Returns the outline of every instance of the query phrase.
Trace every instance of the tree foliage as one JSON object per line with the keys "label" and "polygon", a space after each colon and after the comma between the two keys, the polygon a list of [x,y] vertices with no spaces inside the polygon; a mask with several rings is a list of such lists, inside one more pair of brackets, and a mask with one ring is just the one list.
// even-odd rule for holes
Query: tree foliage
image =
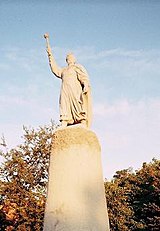
{"label": "tree foliage", "polygon": [[132,207],[130,205],[129,195],[131,191],[130,183],[122,186],[121,184],[124,176],[127,176],[131,174],[129,170],[124,170],[120,172],[117,172],[117,176],[115,176],[115,179],[110,182],[105,181],[105,188],[106,198],[110,222],[111,231],[114,230],[120,230],[127,231],[132,230],[131,226],[134,226],[133,213]]}
{"label": "tree foliage", "polygon": [[151,231],[156,231],[160,230],[160,203],[159,199],[160,191],[160,161],[153,159],[151,163],[148,164],[144,163],[141,169],[134,172],[130,169],[123,170],[117,171],[112,181],[110,182],[105,182],[106,196],[108,203],[108,209],[110,220],[111,230],[124,230]]}
{"label": "tree foliage", "polygon": [[[5,160],[0,169],[1,180],[0,181],[0,195],[2,203],[1,204],[1,216],[4,215],[4,211],[8,205],[8,209],[11,213],[13,202],[16,206],[16,218],[10,219],[10,225],[14,227],[14,230],[28,230],[37,231],[42,230],[42,226],[44,213],[44,209],[46,194],[46,187],[48,176],[49,157],[51,146],[51,141],[52,135],[55,129],[56,125],[52,122],[50,126],[39,127],[37,130],[24,127],[24,133],[23,140],[24,138],[24,143],[9,151],[8,150],[1,152],[1,154]],[[6,228],[9,220],[7,216],[8,213],[5,210],[6,218],[7,219],[3,219],[4,226]],[[3,139],[3,146],[5,146],[5,143]],[[4,228],[0,229],[5,230]]]}
{"label": "tree foliage", "polygon": [[136,221],[140,220],[143,224],[144,226],[143,230],[147,231],[150,230],[156,231],[160,230],[160,161],[154,159],[151,163],[148,164],[144,163],[142,167],[139,171],[136,171],[134,184],[136,185],[134,192],[133,190],[134,199],[132,202],[133,209],[135,214],[135,219]]}

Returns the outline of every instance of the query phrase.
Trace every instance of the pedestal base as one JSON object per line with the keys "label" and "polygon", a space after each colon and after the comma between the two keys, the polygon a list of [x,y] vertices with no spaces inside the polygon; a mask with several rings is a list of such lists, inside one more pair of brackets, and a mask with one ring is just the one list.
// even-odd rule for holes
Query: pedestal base
{"label": "pedestal base", "polygon": [[48,192],[45,212],[44,227],[44,231],[109,231],[109,227],[105,197],[104,186],[102,174],[100,151],[100,146],[96,136],[93,132],[87,129],[74,126],[73,126],[58,130],[54,133],[50,160],[49,175]]}

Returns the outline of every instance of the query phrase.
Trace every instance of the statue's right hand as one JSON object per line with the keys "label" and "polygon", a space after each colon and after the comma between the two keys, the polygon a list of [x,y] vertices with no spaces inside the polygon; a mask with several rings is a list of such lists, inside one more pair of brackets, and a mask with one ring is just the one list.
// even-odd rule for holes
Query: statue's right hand
{"label": "statue's right hand", "polygon": [[48,39],[49,38],[49,34],[47,33],[45,33],[44,36],[45,39]]}

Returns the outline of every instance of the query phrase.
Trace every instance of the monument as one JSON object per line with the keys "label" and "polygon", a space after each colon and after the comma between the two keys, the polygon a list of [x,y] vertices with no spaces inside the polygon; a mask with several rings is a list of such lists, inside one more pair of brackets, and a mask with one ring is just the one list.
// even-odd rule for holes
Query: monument
{"label": "monument", "polygon": [[97,138],[94,132],[89,129],[90,127],[92,114],[91,105],[90,84],[87,72],[83,66],[76,63],[76,59],[72,53],[68,54],[66,58],[67,67],[61,68],[56,63],[49,44],[49,35],[45,34],[44,36],[46,40],[48,57],[51,70],[55,76],[61,79],[62,81],[59,104],[60,104],[60,120],[61,124],[60,128],[55,131],[52,141],[52,148],[50,156],[49,177],[47,198],[45,210],[44,225],[43,231],[109,231],[109,223],[104,188],[102,172],[100,146]]}

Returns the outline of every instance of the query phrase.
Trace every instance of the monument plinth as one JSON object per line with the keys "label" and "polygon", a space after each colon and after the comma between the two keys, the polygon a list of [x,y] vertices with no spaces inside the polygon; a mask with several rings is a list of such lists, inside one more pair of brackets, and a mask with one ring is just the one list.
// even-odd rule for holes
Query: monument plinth
{"label": "monument plinth", "polygon": [[80,127],[76,126],[69,126],[65,128],[57,130],[53,135],[51,155],[50,158],[49,177],[47,201],[46,203],[44,225],[44,231],[109,231],[108,217],[107,212],[102,172],[100,146],[97,137],[93,132],[85,128]]}

